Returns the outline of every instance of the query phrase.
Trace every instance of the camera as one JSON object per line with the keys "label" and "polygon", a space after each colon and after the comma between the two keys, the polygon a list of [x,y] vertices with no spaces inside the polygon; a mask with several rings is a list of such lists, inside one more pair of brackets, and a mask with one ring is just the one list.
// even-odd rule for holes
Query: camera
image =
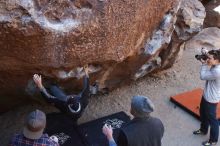
{"label": "camera", "polygon": [[199,56],[198,54],[196,55],[195,56],[196,59],[200,61],[200,60],[204,60],[204,61],[208,59],[209,58],[208,54],[208,50],[207,50],[203,48],[201,49],[201,53]]}
{"label": "camera", "polygon": [[195,55],[195,58],[198,60],[207,60],[209,58],[207,54],[202,54],[200,55]]}

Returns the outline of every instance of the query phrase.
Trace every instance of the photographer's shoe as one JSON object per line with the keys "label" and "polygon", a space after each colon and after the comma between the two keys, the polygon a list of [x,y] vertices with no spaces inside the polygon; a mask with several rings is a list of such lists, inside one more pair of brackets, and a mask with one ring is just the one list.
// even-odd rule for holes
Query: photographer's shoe
{"label": "photographer's shoe", "polygon": [[193,131],[193,134],[196,135],[205,135],[207,134],[202,131],[201,130],[200,128],[199,130]]}
{"label": "photographer's shoe", "polygon": [[209,140],[209,141],[202,142],[202,145],[205,146],[214,146],[218,143],[217,142],[213,142]]}

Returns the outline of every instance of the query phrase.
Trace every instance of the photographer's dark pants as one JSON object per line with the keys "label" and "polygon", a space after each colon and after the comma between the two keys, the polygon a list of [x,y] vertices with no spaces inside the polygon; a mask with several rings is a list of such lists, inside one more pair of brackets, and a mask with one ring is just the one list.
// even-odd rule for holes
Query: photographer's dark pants
{"label": "photographer's dark pants", "polygon": [[201,124],[201,128],[200,126],[201,131],[205,133],[206,135],[208,132],[209,124],[210,126],[210,138],[209,140],[213,142],[217,142],[218,141],[219,131],[219,124],[218,120],[216,116],[217,104],[215,103],[210,103],[205,100],[203,96],[200,104],[200,112]]}

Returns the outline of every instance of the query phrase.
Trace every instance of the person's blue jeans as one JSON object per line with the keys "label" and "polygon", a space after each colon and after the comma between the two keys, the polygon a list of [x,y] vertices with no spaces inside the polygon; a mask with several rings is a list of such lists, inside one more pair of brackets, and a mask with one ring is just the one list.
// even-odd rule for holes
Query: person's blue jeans
{"label": "person's blue jeans", "polygon": [[62,90],[56,85],[51,85],[49,89],[50,93],[57,98],[62,101],[65,101],[66,103],[67,99],[67,95],[62,91],[64,90]]}
{"label": "person's blue jeans", "polygon": [[[82,113],[88,104],[88,99],[90,95],[89,84],[89,78],[86,76],[84,76],[83,79],[83,90],[77,95],[74,94],[70,95],[66,95],[66,93],[60,88],[56,85],[55,84],[51,85],[50,86],[48,90],[51,95],[55,97],[56,98],[48,98],[47,96],[45,97],[48,102],[49,99],[49,102],[54,104],[61,112],[66,113],[70,116],[73,121],[77,121],[80,117]],[[74,96],[77,100],[77,101],[81,103],[81,110],[80,112],[76,114],[74,112],[74,114],[68,111],[68,109],[67,104],[69,96]]]}
{"label": "person's blue jeans", "polygon": [[210,138],[209,140],[213,142],[217,142],[218,141],[219,131],[219,124],[218,120],[216,116],[217,104],[213,103],[210,103],[205,100],[203,96],[200,104],[200,112],[201,124],[201,128],[200,126],[201,131],[205,133],[206,134],[207,134],[209,126],[210,124]]}
{"label": "person's blue jeans", "polygon": [[67,111],[67,105],[68,95],[65,94],[63,90],[56,85],[51,85],[49,88],[49,90],[50,94],[54,96],[55,97],[57,98],[50,99],[50,103],[51,101],[57,109],[58,108],[61,112],[66,114],[68,115],[67,117],[71,119],[71,120],[75,122],[76,125],[78,118],[80,118],[81,114],[81,112],[76,114],[69,114],[71,113]]}

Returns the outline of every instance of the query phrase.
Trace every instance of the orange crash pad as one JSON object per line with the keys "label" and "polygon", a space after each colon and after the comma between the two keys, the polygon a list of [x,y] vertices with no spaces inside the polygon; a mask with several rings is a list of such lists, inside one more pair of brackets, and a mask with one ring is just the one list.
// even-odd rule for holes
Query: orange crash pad
{"label": "orange crash pad", "polygon": [[[200,117],[199,111],[201,98],[203,90],[200,88],[196,88],[198,89],[195,89],[191,91],[186,92],[173,96],[171,96],[170,100],[176,104],[177,105],[189,112],[191,114],[197,117],[197,118],[201,118]],[[217,111],[217,117],[219,121],[220,119],[220,104],[218,104]]]}

